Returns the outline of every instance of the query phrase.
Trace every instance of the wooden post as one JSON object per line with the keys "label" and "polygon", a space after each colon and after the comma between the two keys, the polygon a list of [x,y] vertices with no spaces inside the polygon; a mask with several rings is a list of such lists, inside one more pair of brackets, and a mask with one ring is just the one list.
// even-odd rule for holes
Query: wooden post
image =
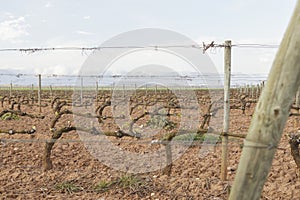
{"label": "wooden post", "polygon": [[84,103],[83,102],[83,77],[81,77],[81,82],[80,95],[80,104]]}
{"label": "wooden post", "polygon": [[145,92],[147,96],[148,89],[148,85],[147,84],[145,86],[146,92]]}
{"label": "wooden post", "polygon": [[63,88],[64,90],[64,95],[66,99],[67,97],[67,87],[69,86],[65,85]]}
{"label": "wooden post", "polygon": [[241,84],[240,89],[240,95],[243,95],[243,86]]}
{"label": "wooden post", "polygon": [[169,176],[171,175],[172,163],[172,148],[170,142],[171,141],[167,141],[167,144],[165,145],[166,153],[166,165],[164,169],[163,170],[163,174]]}
{"label": "wooden post", "polygon": [[31,84],[31,87],[30,98],[33,98],[34,96],[34,84]]}
{"label": "wooden post", "polygon": [[38,100],[39,108],[39,112],[41,112],[41,74],[39,74],[38,77]]}
{"label": "wooden post", "polygon": [[300,103],[300,87],[299,87],[296,94],[296,98],[295,103],[296,107],[298,107],[299,109]]}
{"label": "wooden post", "polygon": [[224,111],[223,132],[226,133],[222,137],[222,150],[221,171],[221,180],[223,181],[227,180],[227,176],[228,156],[228,137],[226,134],[229,130],[229,123],[230,105],[230,101],[229,103],[230,97],[230,86],[231,66],[231,41],[225,41],[224,62]]}
{"label": "wooden post", "polygon": [[268,79],[262,92],[256,107],[247,136],[245,140],[241,157],[229,199],[232,200],[256,200],[260,199],[262,190],[272,164],[272,162],[286,122],[288,118],[290,107],[292,103],[300,84],[300,9],[300,1],[298,0],[295,10],[273,63]]}
{"label": "wooden post", "polygon": [[246,95],[250,96],[250,87],[248,83],[246,86],[247,89],[245,90],[247,91],[246,94]]}
{"label": "wooden post", "polygon": [[96,107],[98,104],[98,81],[96,81],[96,92],[95,90],[96,94]]}
{"label": "wooden post", "polygon": [[9,89],[10,93],[10,97],[12,97],[12,89],[13,87],[11,82],[10,84],[10,88]]}
{"label": "wooden post", "polygon": [[51,84],[49,87],[50,91],[50,96],[52,100],[53,97],[53,92]]}
{"label": "wooden post", "polygon": [[256,93],[256,99],[258,99],[260,95],[260,89],[259,84],[257,84]]}
{"label": "wooden post", "polygon": [[125,85],[123,83],[123,98],[125,98]]}
{"label": "wooden post", "polygon": [[260,90],[262,91],[265,85],[265,81],[262,81],[261,84],[261,89]]}

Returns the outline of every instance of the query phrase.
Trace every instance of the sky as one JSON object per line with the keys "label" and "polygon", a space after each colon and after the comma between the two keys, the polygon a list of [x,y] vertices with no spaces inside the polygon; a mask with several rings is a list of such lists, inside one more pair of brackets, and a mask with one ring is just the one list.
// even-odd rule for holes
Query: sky
{"label": "sky", "polygon": [[[231,40],[233,44],[257,43],[262,44],[279,44],[286,29],[297,0],[228,0],[224,1],[190,0],[185,1],[175,0],[97,0],[32,0],[22,1],[14,0],[8,1],[0,0],[0,48],[24,48],[47,47],[82,46],[98,46],[115,36],[125,32],[143,28],[155,28],[171,30],[184,35],[199,44],[214,42],[222,45],[225,40]],[[15,71],[27,73],[58,74],[77,74],[90,52],[72,51],[56,51],[54,52],[36,52],[31,54],[18,52],[0,52],[0,71]],[[268,49],[232,48],[232,72],[249,74],[268,73],[272,64],[277,49]],[[223,49],[211,49],[206,52],[219,72],[223,72]]]}

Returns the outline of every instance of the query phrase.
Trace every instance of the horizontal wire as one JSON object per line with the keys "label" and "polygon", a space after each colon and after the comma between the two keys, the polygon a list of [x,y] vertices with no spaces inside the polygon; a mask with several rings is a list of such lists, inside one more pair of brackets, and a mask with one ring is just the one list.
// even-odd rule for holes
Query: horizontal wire
{"label": "horizontal wire", "polygon": [[[88,140],[64,139],[60,139],[55,141],[55,143],[88,143],[103,143],[107,144],[111,143],[112,144],[116,143],[120,144],[124,144],[139,145],[144,144],[153,146],[158,145],[164,145],[164,141],[154,143],[147,141],[109,141],[111,142],[100,140]],[[285,148],[276,146],[265,145],[267,146],[257,145],[248,145],[241,142],[245,140],[242,138],[232,138],[230,135],[229,143],[232,143],[227,145],[229,147],[241,147],[252,148],[266,149],[271,150],[271,149],[284,150],[284,151],[288,149],[289,148]],[[172,140],[171,144],[176,145],[182,145],[194,147],[207,147],[205,146],[219,147],[224,146],[220,143],[216,141],[218,141],[217,137],[214,141],[217,143],[211,143],[211,139],[208,140],[210,141],[193,141],[189,140],[177,141]],[[1,144],[2,148],[11,143],[39,143],[43,144],[46,142],[53,141],[55,140],[48,139],[50,140],[45,139],[41,140],[27,139],[1,139]],[[208,137],[209,139],[209,134]]]}
{"label": "horizontal wire", "polygon": [[[104,140],[87,140],[81,139],[83,140],[77,139],[60,139],[56,140],[52,139],[0,139],[2,146],[5,146],[10,143],[43,143],[47,142],[64,143],[110,143],[129,144],[151,144],[155,145],[160,144],[164,144],[164,141],[158,141],[157,143],[153,143],[150,141],[140,141],[142,140],[136,141],[132,140],[126,141],[119,141],[117,140],[113,141],[108,139]],[[196,140],[192,142],[192,136],[185,135],[189,139],[183,140],[173,140],[172,143],[189,145],[190,144],[198,146],[203,146],[210,145],[214,146],[215,145],[219,146],[221,144],[206,144]],[[230,140],[229,138],[229,142],[233,142],[237,143],[238,141],[236,140],[243,140],[239,138],[238,138]],[[178,135],[178,137],[181,136],[185,136],[183,135]],[[216,141],[218,140],[216,137]]]}
{"label": "horizontal wire", "polygon": [[249,48],[279,48],[279,45],[275,44],[233,44],[232,47]]}
{"label": "horizontal wire", "polygon": [[[211,45],[207,45],[203,44],[204,45],[192,44],[184,44],[164,45],[160,45],[138,46],[134,45],[122,46],[112,46],[80,47],[71,47],[73,46],[65,47],[48,47],[40,48],[42,47],[32,48],[0,48],[0,52],[17,52],[15,51],[32,53],[40,51],[92,51],[106,49],[139,49],[152,48],[156,49],[163,48],[194,48],[207,50],[209,48],[223,48],[227,46],[223,44],[215,44],[211,43]],[[276,44],[255,44],[248,43],[250,44],[232,44],[231,47],[244,48],[277,48],[280,46]]]}
{"label": "horizontal wire", "polygon": [[[193,74],[188,74],[168,75],[131,75],[115,74],[96,75],[88,74],[60,74],[40,73],[16,73],[18,72],[12,73],[8,73],[2,72],[4,73],[0,73],[0,76],[19,76],[39,76],[39,75],[47,77],[47,76],[54,77],[114,77],[112,78],[117,77],[115,78],[122,77],[178,77],[187,78],[206,77],[213,77],[217,78],[222,77],[223,79],[223,73],[213,73]],[[251,78],[256,81],[258,76],[260,78],[264,78],[269,75],[267,74],[234,74],[233,72],[232,77],[234,79],[241,79],[248,75],[250,76],[247,78]]]}
{"label": "horizontal wire", "polygon": [[140,46],[136,46],[132,45],[134,46],[109,46],[89,47],[58,47],[34,48],[1,48],[0,51],[4,52],[5,51],[7,52],[12,51],[29,52],[31,53],[39,51],[55,51],[59,50],[72,51],[90,51],[106,49],[136,49],[155,48],[155,49],[162,48],[196,48],[201,49],[204,47],[197,45],[160,45]]}

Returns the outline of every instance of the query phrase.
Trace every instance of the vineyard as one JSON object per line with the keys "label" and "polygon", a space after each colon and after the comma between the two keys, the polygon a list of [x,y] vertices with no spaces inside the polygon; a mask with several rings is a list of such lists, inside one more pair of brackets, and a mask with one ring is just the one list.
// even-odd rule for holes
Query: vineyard
{"label": "vineyard", "polygon": [[[221,163],[221,145],[223,110],[223,91],[202,89],[195,90],[195,98],[187,98],[188,91],[181,91],[182,95],[178,95],[173,90],[161,89],[134,90],[128,95],[120,90],[113,93],[108,89],[93,91],[88,90],[83,93],[59,89],[43,90],[40,95],[35,89],[30,91],[22,89],[1,90],[0,123],[1,154],[0,191],[1,199],[129,199],[227,199],[234,179],[242,149],[248,146],[242,146],[261,90],[261,86],[249,88],[231,88],[230,93],[230,128],[228,133],[229,165],[227,169],[228,181],[220,181]],[[290,111],[290,116],[276,153],[274,161],[262,194],[262,199],[296,199],[300,197],[299,171],[300,167],[299,146],[299,106],[296,101]],[[110,163],[113,167],[107,166],[107,158],[116,154],[110,146],[147,158],[155,152],[159,152],[154,171],[144,167],[135,169],[131,167],[137,160],[127,161],[115,159],[114,163]],[[93,142],[103,147],[92,153]],[[102,158],[94,156],[100,153],[107,155]],[[204,155],[204,150],[210,150]],[[216,95],[212,99],[212,93]]]}

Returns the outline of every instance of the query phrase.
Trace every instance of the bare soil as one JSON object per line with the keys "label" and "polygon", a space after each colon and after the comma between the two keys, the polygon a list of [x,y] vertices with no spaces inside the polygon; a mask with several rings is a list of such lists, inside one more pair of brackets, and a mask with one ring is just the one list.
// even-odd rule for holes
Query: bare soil
{"label": "bare soil", "polygon": [[[224,182],[220,180],[221,147],[217,144],[214,150],[204,157],[199,156],[201,145],[193,145],[177,160],[173,162],[171,176],[163,175],[162,169],[154,172],[142,174],[128,174],[109,168],[101,163],[88,152],[75,131],[65,133],[54,145],[52,152],[53,169],[44,172],[42,165],[42,159],[46,140],[52,136],[48,126],[55,116],[49,106],[42,108],[42,113],[46,117],[42,119],[31,119],[27,117],[22,117],[18,120],[0,120],[0,128],[7,129],[28,129],[36,125],[36,133],[29,135],[16,134],[12,135],[0,133],[1,142],[0,147],[0,199],[215,199],[227,199],[234,179],[241,153],[243,140],[231,139],[229,145],[229,157],[228,180]],[[292,117],[287,123],[280,143],[273,162],[272,167],[264,187],[261,199],[300,199],[300,183],[295,162],[292,158],[288,141],[287,133],[295,131],[300,127],[295,127],[297,117]],[[231,110],[230,132],[239,133],[247,133],[255,105],[254,104],[243,113],[239,110]],[[137,152],[144,153],[134,143],[132,138],[119,138],[111,137],[110,139],[124,149],[133,149]],[[39,114],[38,107],[32,107],[24,106],[24,112]],[[69,120],[67,116],[61,124]]]}

